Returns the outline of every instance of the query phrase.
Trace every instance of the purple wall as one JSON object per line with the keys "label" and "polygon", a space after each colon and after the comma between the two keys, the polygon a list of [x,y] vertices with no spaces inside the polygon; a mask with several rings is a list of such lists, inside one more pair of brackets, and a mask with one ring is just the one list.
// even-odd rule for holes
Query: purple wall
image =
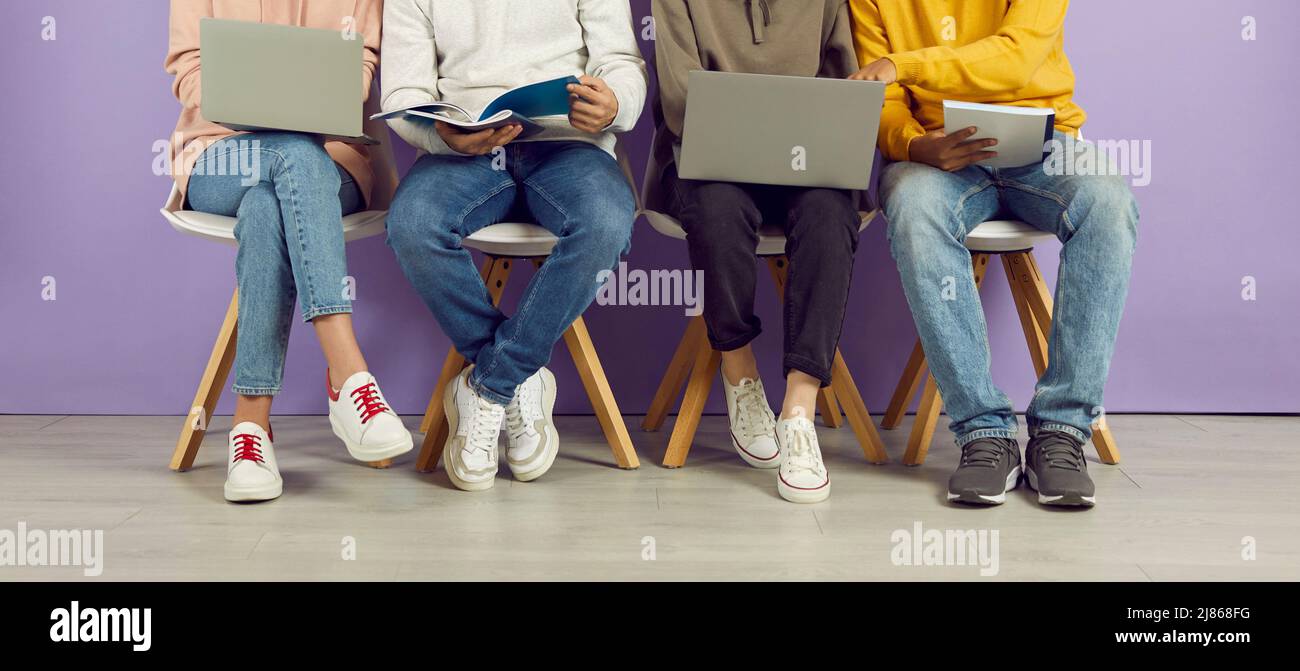
{"label": "purple wall", "polygon": [[[157,213],[170,184],[151,172],[152,146],[172,129],[178,109],[161,66],[166,46],[167,3],[162,0],[90,3],[79,0],[34,0],[0,5],[4,156],[0,163],[0,374],[0,413],[185,414],[233,285],[233,250],[175,233]],[[1296,72],[1300,50],[1291,34],[1300,21],[1300,4],[1287,0],[1144,2],[1091,0],[1073,3],[1068,31],[1068,49],[1079,77],[1078,99],[1091,115],[1088,138],[1150,140],[1153,144],[1153,183],[1137,190],[1144,216],[1135,273],[1106,400],[1110,411],[1300,412],[1300,367],[1296,332],[1300,325],[1300,227],[1293,204],[1300,179],[1300,142],[1291,122],[1275,133],[1268,125],[1293,115],[1300,100]],[[356,309],[362,346],[400,412],[421,413],[448,342],[402,277],[381,238],[349,246],[350,269],[360,285]],[[880,225],[864,234],[842,347],[871,408],[882,411],[915,337]],[[587,316],[623,411],[642,412],[685,324],[680,308],[596,307]],[[1032,391],[1031,366],[1000,268],[993,268],[985,292],[997,379],[1022,408]],[[321,387],[323,361],[309,328],[297,324],[279,413],[318,413],[326,409]],[[686,267],[685,249],[640,223],[629,262],[640,269]],[[769,332],[757,344],[766,377],[778,378],[779,314],[770,286],[763,286],[759,300]],[[562,380],[561,411],[589,412],[562,346],[551,364]],[[644,161],[649,132],[649,113],[634,136],[634,163]],[[1242,16],[1257,17],[1259,40],[1242,41]],[[57,19],[57,41],[41,41],[41,20],[48,15]],[[1050,280],[1054,280],[1056,244],[1039,251]],[[44,276],[57,279],[57,301],[41,300]],[[1258,301],[1241,297],[1244,276],[1257,279]],[[648,0],[635,1],[637,16],[648,14]]]}

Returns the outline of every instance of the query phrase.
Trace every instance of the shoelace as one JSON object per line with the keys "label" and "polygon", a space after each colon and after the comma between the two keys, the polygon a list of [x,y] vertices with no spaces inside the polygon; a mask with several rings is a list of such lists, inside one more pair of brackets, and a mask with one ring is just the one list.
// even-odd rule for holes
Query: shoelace
{"label": "shoelace", "polygon": [[376,384],[372,382],[359,387],[350,393],[361,417],[361,421],[364,425],[370,419],[377,415],[389,410],[380,396]]}
{"label": "shoelace", "polygon": [[753,437],[771,435],[775,426],[775,420],[768,405],[764,394],[756,381],[746,380],[740,385],[737,397],[737,428],[747,437]]}
{"label": "shoelace", "polygon": [[250,434],[238,434],[234,437],[235,449],[232,461],[235,463],[242,461],[252,461],[259,464],[265,463],[260,448],[260,437]]}
{"label": "shoelace", "polygon": [[793,429],[787,432],[793,438],[789,442],[784,463],[796,470],[806,471],[819,474],[823,471],[820,456],[815,446],[815,431],[811,429]]}
{"label": "shoelace", "polygon": [[1057,468],[1079,472],[1084,469],[1085,457],[1081,446],[1070,436],[1057,432],[1047,432],[1038,445],[1041,462],[1049,468]]}
{"label": "shoelace", "polygon": [[529,423],[529,418],[525,417],[525,408],[533,408],[535,403],[533,387],[526,383],[519,386],[514,401],[507,406],[505,412],[507,431],[512,438],[516,439],[528,433],[530,428]]}
{"label": "shoelace", "polygon": [[479,451],[485,452],[489,464],[495,463],[496,457],[496,446],[500,429],[499,422],[492,421],[495,409],[492,403],[483,399],[478,399],[473,431],[471,432],[465,445],[462,449],[469,454]]}
{"label": "shoelace", "polygon": [[967,467],[996,468],[1008,446],[999,441],[981,439],[969,443],[963,447],[960,466]]}

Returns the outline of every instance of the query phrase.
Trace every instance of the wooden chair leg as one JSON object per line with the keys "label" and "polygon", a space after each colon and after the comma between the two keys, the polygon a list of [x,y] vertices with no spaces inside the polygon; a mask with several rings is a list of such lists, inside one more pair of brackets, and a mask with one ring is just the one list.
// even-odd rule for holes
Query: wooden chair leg
{"label": "wooden chair leg", "polygon": [[[1025,251],[1002,255],[1002,260],[1013,299],[1023,330],[1036,374],[1041,377],[1047,368],[1048,350],[1047,336],[1050,331],[1050,317],[1046,329],[1040,328],[1035,309],[1031,305],[1030,297],[1034,290],[1028,290],[1021,278],[1031,272],[1024,258],[1028,255]],[[1026,280],[1032,283],[1032,279]]]}
{"label": "wooden chair leg", "polygon": [[643,431],[656,431],[661,428],[671,406],[681,392],[691,371],[699,348],[709,348],[706,326],[702,315],[691,318],[683,336],[660,383],[641,425]]}
{"label": "wooden chair leg", "polygon": [[874,464],[883,464],[888,462],[888,457],[881,439],[841,353],[837,348],[834,360],[832,382],[837,398],[844,404],[844,411],[868,461]]}
{"label": "wooden chair leg", "polygon": [[625,469],[637,469],[640,464],[625,423],[610,386],[583,318],[580,316],[564,334],[565,340],[585,389],[619,467]]}
{"label": "wooden chair leg", "polygon": [[1108,425],[1106,418],[1103,414],[1093,425],[1092,440],[1102,462],[1112,466],[1120,463],[1120,455],[1117,445]]}
{"label": "wooden chair leg", "polygon": [[442,401],[445,388],[465,367],[467,362],[453,347],[448,353],[424,417],[421,427],[424,435],[416,462],[416,470],[423,473],[435,470],[447,438],[448,426]]}
{"label": "wooden chair leg", "polygon": [[919,338],[909,358],[902,376],[892,396],[881,424],[882,428],[889,430],[898,428],[926,374],[925,353]]}
{"label": "wooden chair leg", "polygon": [[[1042,365],[1035,358],[1035,367],[1040,377],[1045,372],[1048,359],[1048,341],[1051,329],[1053,306],[1052,294],[1043,277],[1035,258],[1031,252],[1024,252],[1016,264],[1022,299],[1026,302],[1034,322],[1034,327],[1037,339],[1041,343],[1036,347],[1041,353]],[[1120,463],[1120,454],[1115,440],[1103,415],[1093,425],[1093,441],[1101,462],[1112,465]],[[1029,340],[1029,330],[1026,326],[1026,336]],[[1031,345],[1031,357],[1036,348]],[[1008,277],[1013,272],[1008,267]],[[1024,320],[1023,314],[1021,320],[1023,326]]]}
{"label": "wooden chair leg", "polygon": [[443,417],[442,400],[439,390],[443,389],[447,383],[464,369],[467,364],[466,360],[453,347],[448,352],[436,383],[434,392],[431,397],[421,421],[420,428],[420,433],[428,433],[435,422]]}
{"label": "wooden chair leg", "polygon": [[[1018,291],[1043,333],[1044,351],[1046,347],[1046,339],[1050,331],[1052,320],[1052,302],[1051,295],[1030,251],[1003,254],[1002,259],[1008,280],[1013,286],[1013,294]],[[1043,358],[1045,371],[1046,354]]]}
{"label": "wooden chair leg", "polygon": [[698,349],[680,409],[664,456],[663,465],[670,468],[677,468],[684,465],[696,432],[706,403],[721,362],[721,354],[707,345]]}
{"label": "wooden chair leg", "polygon": [[825,425],[829,428],[840,428],[843,424],[844,419],[841,411],[841,407],[836,395],[834,385],[820,389],[817,398],[818,411]]}
{"label": "wooden chair leg", "polygon": [[[467,366],[466,360],[452,346],[446,358],[420,427],[424,435],[416,462],[416,470],[420,472],[430,472],[436,469],[448,436],[448,426],[442,401],[445,387]],[[481,267],[481,275],[494,305],[499,305],[513,265],[513,259],[488,256]]]}
{"label": "wooden chair leg", "polygon": [[924,463],[934,435],[943,404],[934,377],[928,374],[921,396],[913,427],[909,435],[909,440],[903,461],[905,466],[919,466]]}
{"label": "wooden chair leg", "polygon": [[171,459],[170,468],[177,471],[183,471],[191,468],[210,422],[234,361],[236,349],[239,298],[237,288],[233,294],[189,412],[185,419],[179,438]]}
{"label": "wooden chair leg", "polygon": [[[918,466],[924,463],[932,440],[943,405],[933,374],[927,376],[904,457],[904,464],[910,466]],[[983,253],[972,253],[972,267],[974,283],[977,295],[981,287],[987,271],[990,255]]]}

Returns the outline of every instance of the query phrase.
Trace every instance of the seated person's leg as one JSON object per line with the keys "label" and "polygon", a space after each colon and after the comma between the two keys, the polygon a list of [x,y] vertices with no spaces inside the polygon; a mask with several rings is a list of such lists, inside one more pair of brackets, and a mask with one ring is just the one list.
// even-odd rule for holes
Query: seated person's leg
{"label": "seated person's leg", "polygon": [[554,376],[544,367],[556,342],[596,297],[598,274],[615,268],[629,246],[636,201],[617,160],[596,146],[575,142],[540,142],[516,146],[512,155],[526,206],[538,223],[557,236],[558,241],[549,257],[532,277],[521,298],[516,312],[496,329],[493,342],[480,350],[475,360],[474,385],[510,402],[504,412],[508,442],[507,461],[515,477],[524,481],[535,480],[549,470],[560,444],[551,416],[556,392]]}
{"label": "seated person's leg", "polygon": [[710,345],[722,354],[722,374],[733,446],[744,461],[753,467],[769,469],[780,465],[775,429],[775,418],[767,399],[751,344],[761,331],[761,323],[753,310],[757,277],[756,250],[763,218],[760,197],[771,188],[722,182],[705,182],[679,179],[674,167],[668,167],[662,178],[674,215],[685,229],[692,268],[702,272],[705,287],[703,313]]}
{"label": "seated person's leg", "polygon": [[[797,371],[815,380],[819,387],[830,386],[832,367],[847,304],[861,220],[848,193],[829,189],[796,189],[788,197],[787,250],[790,266],[784,297],[785,339],[784,369],[788,375]],[[782,416],[789,416],[796,407],[802,408],[807,415],[813,415],[816,391],[814,387],[812,394],[802,393],[799,398],[787,397]]]}
{"label": "seated person's leg", "polygon": [[544,265],[533,275],[520,301],[518,311],[498,328],[493,343],[476,356],[477,378],[484,388],[509,399],[517,386],[546,365],[554,344],[595,299],[598,273],[616,268],[621,255],[628,250],[635,213],[635,201],[629,183],[614,158],[596,146],[577,142],[542,142],[519,145],[521,186],[528,208],[539,224],[557,236],[558,242]]}
{"label": "seated person's leg", "polygon": [[[499,222],[510,209],[518,189],[510,172],[492,169],[491,157],[469,157],[430,154],[420,158],[399,186],[387,217],[388,243],[394,251],[402,269],[459,352],[473,363],[492,342],[505,318],[495,306],[469,251],[462,246],[462,239],[485,226]],[[492,488],[497,470],[497,446],[506,406],[514,396],[514,388],[487,388],[481,383],[476,366],[463,372],[445,388],[443,402],[450,428],[444,454],[447,473],[456,487],[473,492]]]}
{"label": "seated person's leg", "polygon": [[[1089,505],[1095,501],[1092,484],[1087,476],[1082,444],[1091,439],[1091,427],[1103,411],[1103,392],[1127,294],[1139,218],[1136,202],[1122,178],[1114,175],[1049,175],[1039,165],[1005,174],[1010,184],[1003,192],[1003,201],[1019,219],[1057,235],[1063,243],[1057,282],[1047,370],[1037,384],[1035,396],[1026,414],[1032,438],[1026,457],[1042,502]],[[1058,141],[1074,143],[1073,139],[1058,133]],[[1038,468],[1049,463],[1059,465],[1059,469]],[[1042,450],[1053,452],[1043,459]]]}
{"label": "seated person's leg", "polygon": [[987,172],[973,166],[954,173],[915,162],[898,162],[887,166],[881,180],[881,195],[889,226],[889,240],[931,373],[936,381],[962,454],[960,465],[949,481],[948,499],[977,504],[1004,503],[1007,489],[1016,486],[1021,470],[1021,457],[1016,443],[1017,421],[1010,401],[992,382],[985,315],[973,279],[971,256],[963,243],[968,232],[999,212],[998,194]]}
{"label": "seated person's leg", "polygon": [[861,220],[848,192],[825,189],[790,189],[785,191],[787,254],[790,262],[783,303],[785,331],[783,368],[788,386],[778,429],[784,451],[777,491],[786,499],[796,502],[823,501],[829,494],[829,476],[821,455],[813,419],[818,389],[831,383],[832,367],[846,308]]}
{"label": "seated person's leg", "polygon": [[902,162],[887,165],[881,180],[881,199],[889,225],[888,234],[891,251],[900,272],[904,291],[926,354],[927,364],[936,380],[959,445],[980,436],[1015,438],[1018,425],[1008,398],[994,386],[991,376],[986,321],[973,278],[971,256],[964,244],[966,233],[995,215],[999,208],[997,193],[987,173],[972,167],[953,174],[920,163]]}
{"label": "seated person's leg", "polygon": [[[483,347],[491,342],[504,316],[493,304],[469,250],[462,246],[462,239],[486,226],[501,221],[515,199],[516,186],[509,172],[492,169],[489,157],[464,157],[448,155],[425,155],[415,164],[399,186],[387,218],[388,244],[393,249],[403,271],[459,352],[473,363]],[[513,394],[500,390],[482,390],[494,402],[505,405]]]}
{"label": "seated person's leg", "polygon": [[[351,330],[349,303],[342,297],[342,281],[346,273],[342,247],[342,214],[362,208],[363,198],[350,176],[332,162],[322,145],[305,136],[286,133],[260,133],[230,138],[209,148],[196,164],[188,195],[192,209],[239,218],[234,233],[240,245],[235,266],[240,292],[235,381],[237,399],[226,495],[233,500],[259,500],[277,497],[282,489],[269,434],[271,399],[280,389],[293,302],[302,293],[305,320],[316,322],[335,386],[353,374],[365,375],[367,384],[373,384]],[[411,439],[395,414],[385,407],[370,418],[367,442],[361,440],[361,417],[354,417],[355,431],[348,432],[349,421],[336,422],[336,430],[352,452],[381,444],[387,450],[369,460],[385,459],[411,449]],[[383,401],[376,384],[370,395]],[[356,413],[340,413],[343,421]],[[359,382],[341,388],[361,386]]]}

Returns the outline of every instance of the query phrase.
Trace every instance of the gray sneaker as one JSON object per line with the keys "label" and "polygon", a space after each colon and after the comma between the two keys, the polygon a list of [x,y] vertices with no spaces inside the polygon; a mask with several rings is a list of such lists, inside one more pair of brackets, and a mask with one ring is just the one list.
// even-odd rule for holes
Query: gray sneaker
{"label": "gray sneaker", "polygon": [[1017,487],[1022,469],[1018,445],[1015,440],[1002,438],[979,438],[963,446],[960,464],[949,480],[948,500],[981,505],[995,505],[1005,503],[1006,492]]}
{"label": "gray sneaker", "polygon": [[1081,441],[1069,434],[1053,431],[1041,431],[1032,436],[1026,450],[1027,479],[1031,488],[1038,492],[1038,502],[1045,505],[1090,507],[1095,505],[1095,486],[1087,472],[1087,466]]}

